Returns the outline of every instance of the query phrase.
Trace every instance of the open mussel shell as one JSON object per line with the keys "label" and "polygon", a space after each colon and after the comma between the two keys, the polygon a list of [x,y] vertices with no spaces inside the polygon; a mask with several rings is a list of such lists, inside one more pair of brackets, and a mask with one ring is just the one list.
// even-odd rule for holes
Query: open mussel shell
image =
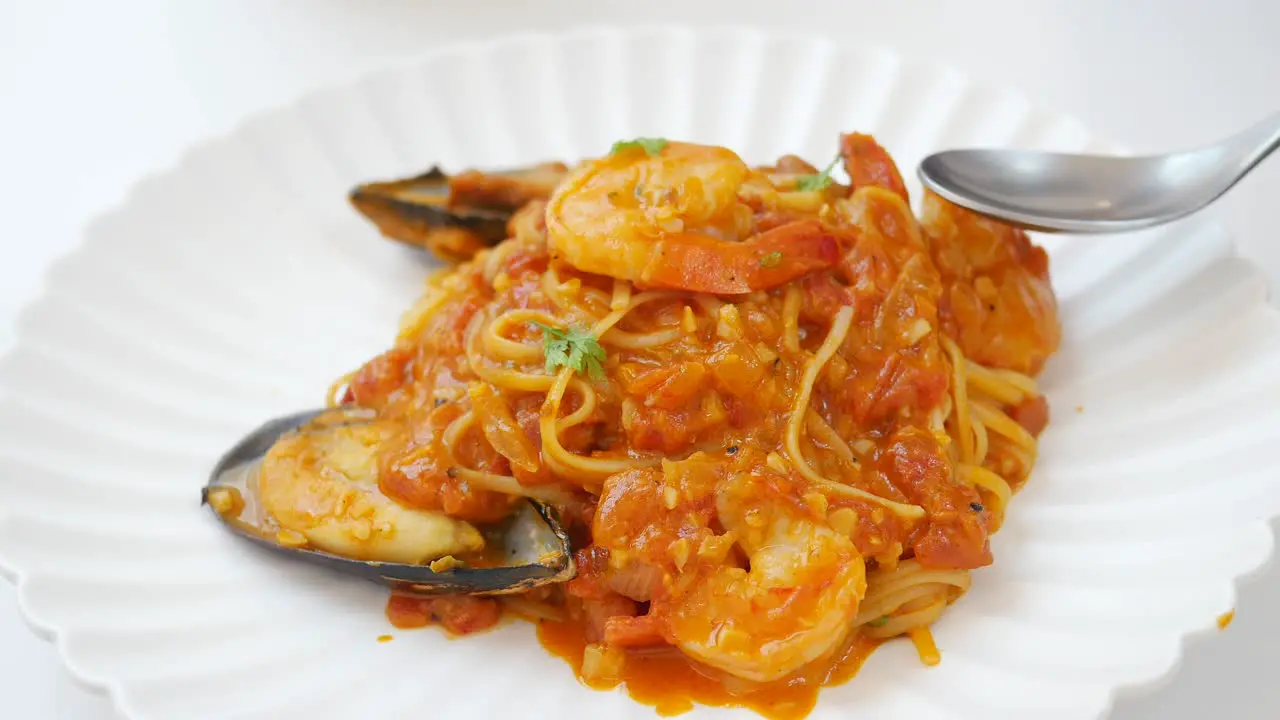
{"label": "open mussel shell", "polygon": [[[428,566],[357,560],[314,549],[290,547],[278,543],[276,534],[242,518],[255,510],[251,481],[262,459],[280,437],[301,428],[322,414],[334,415],[334,408],[300,412],[269,420],[241,440],[219,459],[201,493],[202,504],[209,505],[216,519],[237,536],[273,552],[375,582],[402,593],[425,596],[458,595],[496,595],[514,593],[571,579],[576,573],[569,538],[553,507],[534,501],[521,502],[507,522],[486,532],[491,549],[498,549],[488,557],[501,557],[493,567],[454,566],[437,572]],[[218,487],[235,488],[244,498],[245,506],[235,514],[218,512],[209,502],[209,491]],[[371,420],[372,412],[353,408],[339,414],[336,423],[359,423]]]}
{"label": "open mussel shell", "polygon": [[567,172],[566,167],[559,163],[546,163],[525,168],[494,172],[467,171],[450,177],[437,166],[420,175],[400,180],[362,184],[350,192],[350,200],[356,209],[375,224],[384,236],[417,247],[428,249],[449,260],[466,260],[484,247],[495,245],[507,237],[507,222],[514,213],[530,201],[547,198]]}

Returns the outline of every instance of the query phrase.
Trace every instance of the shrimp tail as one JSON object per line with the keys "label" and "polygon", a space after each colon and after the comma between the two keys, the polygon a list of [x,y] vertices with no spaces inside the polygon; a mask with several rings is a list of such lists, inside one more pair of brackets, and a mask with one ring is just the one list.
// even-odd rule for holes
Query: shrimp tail
{"label": "shrimp tail", "polygon": [[771,229],[744,242],[732,243],[699,233],[665,234],[641,275],[640,285],[717,294],[740,294],[771,289],[811,272],[831,267],[839,261],[840,241],[834,232],[817,220],[800,220]]}
{"label": "shrimp tail", "polygon": [[904,201],[909,199],[906,187],[898,168],[886,150],[870,135],[858,133],[841,135],[840,154],[844,162],[844,167],[851,180],[852,187],[856,189],[868,186],[880,187],[895,193],[902,197]]}

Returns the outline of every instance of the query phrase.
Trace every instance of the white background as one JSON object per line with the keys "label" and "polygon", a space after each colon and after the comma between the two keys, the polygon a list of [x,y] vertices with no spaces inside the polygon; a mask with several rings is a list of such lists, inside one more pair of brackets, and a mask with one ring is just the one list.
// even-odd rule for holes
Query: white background
{"label": "white background", "polygon": [[[132,179],[170,163],[187,143],[229,127],[243,115],[363,71],[397,63],[441,42],[505,32],[604,22],[742,24],[824,34],[848,42],[889,46],[908,54],[949,62],[990,84],[1018,86],[1047,107],[1075,113],[1098,134],[1145,152],[1196,145],[1280,109],[1280,4],[1271,0],[1062,0],[1057,2],[888,0],[819,3],[776,0],[698,0],[373,2],[318,0],[288,2],[111,0],[31,3],[0,1],[0,349],[13,339],[13,316],[38,289],[44,267],[76,244],[77,229],[88,216],[118,200]],[[1182,665],[1161,687],[1126,693],[1113,713],[1116,720],[1220,717],[1267,720],[1280,716],[1280,691],[1273,648],[1280,633],[1280,569],[1273,567],[1244,584],[1235,624],[1224,634],[1192,640]],[[0,581],[0,719],[120,720],[105,700],[80,690],[62,669],[53,648],[32,635],[21,620],[13,588]],[[1279,158],[1240,185],[1218,208],[1246,255],[1265,268],[1274,285],[1280,278],[1280,224],[1270,211],[1280,202]]]}

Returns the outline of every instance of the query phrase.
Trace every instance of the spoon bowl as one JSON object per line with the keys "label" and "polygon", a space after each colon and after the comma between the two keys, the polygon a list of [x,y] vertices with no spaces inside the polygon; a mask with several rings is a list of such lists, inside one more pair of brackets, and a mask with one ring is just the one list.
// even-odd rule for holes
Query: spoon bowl
{"label": "spoon bowl", "polygon": [[917,172],[925,186],[951,202],[1011,224],[1046,232],[1109,233],[1135,230],[1168,223],[1195,212],[1219,198],[1280,145],[1280,113],[1214,146],[1157,156],[1129,157],[1067,154],[1020,150],[980,149],[951,150],[930,155],[922,161]]}

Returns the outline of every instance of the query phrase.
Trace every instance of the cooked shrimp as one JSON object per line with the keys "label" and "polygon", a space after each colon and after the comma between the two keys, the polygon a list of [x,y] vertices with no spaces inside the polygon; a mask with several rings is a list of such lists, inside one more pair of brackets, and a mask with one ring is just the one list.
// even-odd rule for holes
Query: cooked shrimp
{"label": "cooked shrimp", "polygon": [[[864,561],[847,536],[835,532],[820,514],[813,513],[796,499],[796,486],[764,465],[764,456],[744,457],[732,471],[698,453],[686,460],[664,465],[664,470],[644,470],[618,475],[606,482],[593,527],[593,540],[609,553],[604,582],[620,594],[650,602],[649,616],[608,619],[604,639],[610,641],[610,629],[629,631],[624,644],[635,645],[664,639],[700,662],[724,672],[754,682],[769,682],[789,675],[840,647],[850,630],[866,587]],[[638,642],[629,636],[643,629]]]}
{"label": "cooked shrimp", "polygon": [[776,202],[777,192],[765,176],[750,169],[735,153],[720,147],[671,142],[652,155],[641,149],[622,150],[584,164],[554,192],[547,209],[548,244],[554,254],[580,270],[633,281],[640,285],[722,294],[739,294],[776,287],[809,272],[834,265],[838,259],[839,245],[833,231],[816,220],[799,220],[757,233],[755,210]]}
{"label": "cooked shrimp", "polygon": [[[979,216],[926,191],[920,224],[929,240],[928,246],[943,283],[938,310],[944,331],[955,340],[969,359],[986,365],[1034,374],[1057,348],[1061,336],[1055,299],[1048,278],[1048,257],[1022,230]],[[853,133],[841,137],[841,155],[855,191],[853,200],[860,194],[870,198],[885,190],[906,200],[908,195],[901,174],[889,154],[869,135]],[[899,230],[915,229],[909,211],[903,203]],[[898,243],[893,246],[902,249],[921,246],[914,238],[910,244]],[[890,206],[882,196],[877,204]]]}
{"label": "cooked shrimp", "polygon": [[376,421],[361,424],[320,427],[284,437],[273,446],[265,458],[258,479],[260,495],[264,508],[282,529],[282,539],[294,537],[299,543],[354,559],[415,564],[443,557],[475,552],[484,548],[484,539],[474,526],[441,513],[404,507],[387,498],[378,489],[377,447],[393,432],[384,424]]}
{"label": "cooked shrimp", "polygon": [[728,565],[706,569],[692,589],[675,603],[668,624],[676,645],[687,654],[722,671],[751,681],[766,682],[786,677],[806,665],[835,651],[846,639],[866,587],[864,562],[849,539],[787,504],[764,499],[755,485],[762,481],[741,472],[721,486],[717,499],[717,513],[725,529],[737,536],[739,545],[748,557],[749,570]]}
{"label": "cooked shrimp", "polygon": [[845,169],[851,180],[851,185],[855,190],[865,187],[879,187],[898,195],[904,200],[908,199],[906,187],[899,170],[889,154],[872,136],[859,133],[842,134],[840,153]]}
{"label": "cooked shrimp", "polygon": [[1047,253],[1032,243],[1024,231],[986,218],[948,202],[932,193],[925,194],[921,221],[929,240],[934,261],[945,283],[938,306],[943,327],[970,360],[986,365],[1035,375],[1046,359],[1058,348],[1061,333],[1055,297],[1049,279]]}

